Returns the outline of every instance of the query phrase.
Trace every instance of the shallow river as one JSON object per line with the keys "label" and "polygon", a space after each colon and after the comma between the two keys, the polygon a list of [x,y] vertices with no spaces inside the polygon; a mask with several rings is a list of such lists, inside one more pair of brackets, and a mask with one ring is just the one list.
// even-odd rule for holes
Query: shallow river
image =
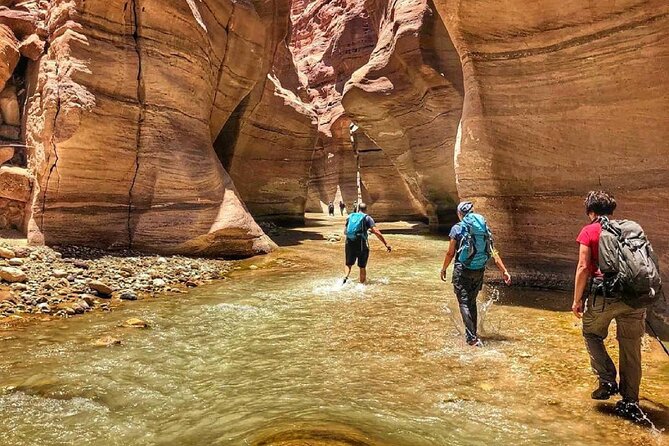
{"label": "shallow river", "polygon": [[[493,297],[500,300],[484,312],[483,335],[486,345],[482,350],[464,345],[452,287],[439,281],[438,273],[447,241],[422,234],[404,224],[381,225],[395,249],[390,255],[374,240],[367,287],[355,280],[342,287],[342,244],[326,242],[327,235],[340,230],[341,220],[335,226],[314,222],[311,227],[292,230],[280,238],[285,247],[270,256],[245,262],[227,280],[196,289],[193,293],[134,302],[110,314],[91,314],[70,320],[50,322],[20,330],[0,342],[0,445],[339,445],[631,445],[669,444],[667,432],[638,427],[609,414],[614,402],[596,403],[588,399],[595,382],[588,368],[578,324],[568,311],[570,295],[562,293],[487,288],[479,300],[485,307]],[[659,430],[669,427],[669,362],[648,338],[644,342],[643,406]],[[125,329],[116,326],[129,317],[139,317],[151,323],[151,330]],[[120,337],[124,345],[107,348],[94,347],[91,342],[106,335]]]}

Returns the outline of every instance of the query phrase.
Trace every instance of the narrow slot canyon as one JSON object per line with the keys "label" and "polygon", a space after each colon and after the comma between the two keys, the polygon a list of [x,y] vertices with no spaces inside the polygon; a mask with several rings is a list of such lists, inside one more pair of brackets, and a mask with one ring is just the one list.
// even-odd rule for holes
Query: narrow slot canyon
{"label": "narrow slot canyon", "polygon": [[[87,446],[208,445],[306,446],[663,445],[669,431],[669,303],[660,283],[669,283],[669,222],[664,216],[669,195],[669,6],[667,0],[99,0],[0,0],[0,359],[0,446],[83,444]],[[368,215],[349,216],[359,202],[366,202]],[[608,229],[626,227],[627,237]]]}

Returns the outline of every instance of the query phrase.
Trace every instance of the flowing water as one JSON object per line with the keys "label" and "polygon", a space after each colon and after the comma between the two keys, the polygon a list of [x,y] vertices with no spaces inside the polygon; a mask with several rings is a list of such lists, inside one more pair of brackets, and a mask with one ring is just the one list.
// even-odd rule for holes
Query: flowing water
{"label": "flowing water", "polygon": [[[643,405],[658,429],[639,427],[611,415],[612,402],[595,403],[588,398],[595,381],[589,372],[578,324],[569,313],[569,297],[566,293],[487,289],[482,293],[484,349],[466,347],[451,285],[437,279],[446,240],[418,233],[407,224],[382,225],[395,249],[390,255],[374,240],[368,286],[352,281],[342,286],[342,243],[329,243],[324,237],[342,228],[320,222],[288,233],[279,238],[286,246],[269,256],[244,262],[227,280],[200,288],[185,296],[169,296],[132,303],[110,314],[92,314],[66,321],[54,321],[7,334],[0,343],[0,445],[23,445],[511,445],[564,444],[575,445],[638,445],[669,444],[663,428],[669,426],[669,363],[647,339],[644,345]],[[147,330],[118,328],[117,324],[130,317],[141,317],[153,326]],[[93,347],[92,342],[105,335],[120,337],[124,345],[107,348]]]}

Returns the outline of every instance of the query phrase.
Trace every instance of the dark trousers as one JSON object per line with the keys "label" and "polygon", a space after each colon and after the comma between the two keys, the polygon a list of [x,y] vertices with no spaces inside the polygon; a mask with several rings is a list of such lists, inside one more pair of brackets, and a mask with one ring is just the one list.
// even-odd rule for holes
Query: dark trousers
{"label": "dark trousers", "polygon": [[460,310],[465,327],[466,340],[471,343],[477,339],[477,297],[483,285],[484,274],[485,270],[468,270],[461,264],[455,264],[454,268],[452,281],[459,305]]}

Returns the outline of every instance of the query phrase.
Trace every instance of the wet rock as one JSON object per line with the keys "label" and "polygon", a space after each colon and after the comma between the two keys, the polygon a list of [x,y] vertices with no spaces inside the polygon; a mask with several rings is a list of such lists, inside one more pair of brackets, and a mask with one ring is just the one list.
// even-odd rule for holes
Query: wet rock
{"label": "wet rock", "polygon": [[20,258],[10,258],[8,262],[10,266],[22,266],[24,263],[24,261]]}
{"label": "wet rock", "polygon": [[91,307],[95,306],[96,300],[95,302],[95,297],[89,294],[82,294],[80,298],[83,301]]}
{"label": "wet rock", "polygon": [[126,292],[122,292],[120,296],[120,299],[125,300],[130,300],[132,301],[137,300],[137,294],[131,291],[124,291]]}
{"label": "wet rock", "polygon": [[127,320],[120,326],[127,328],[149,328],[149,324],[145,321],[141,319],[137,318],[131,318]]}
{"label": "wet rock", "polygon": [[37,305],[37,307],[41,312],[46,314],[51,313],[51,309],[48,303],[41,303]]}
{"label": "wet rock", "polygon": [[105,336],[93,342],[93,345],[97,347],[109,347],[117,345],[122,345],[122,341],[120,339],[110,336]]}
{"label": "wet rock", "polygon": [[97,292],[102,296],[109,296],[113,293],[113,289],[108,285],[105,283],[99,280],[94,280],[88,283],[88,287]]}
{"label": "wet rock", "polygon": [[16,257],[15,252],[12,250],[8,248],[2,247],[0,247],[0,258],[10,259]]}
{"label": "wet rock", "polygon": [[74,308],[70,306],[63,308],[67,315],[72,316],[76,314],[76,312]]}
{"label": "wet rock", "polygon": [[17,282],[23,282],[27,281],[27,276],[23,270],[13,267],[2,267],[0,270],[0,279],[4,280],[4,281],[12,283]]}

